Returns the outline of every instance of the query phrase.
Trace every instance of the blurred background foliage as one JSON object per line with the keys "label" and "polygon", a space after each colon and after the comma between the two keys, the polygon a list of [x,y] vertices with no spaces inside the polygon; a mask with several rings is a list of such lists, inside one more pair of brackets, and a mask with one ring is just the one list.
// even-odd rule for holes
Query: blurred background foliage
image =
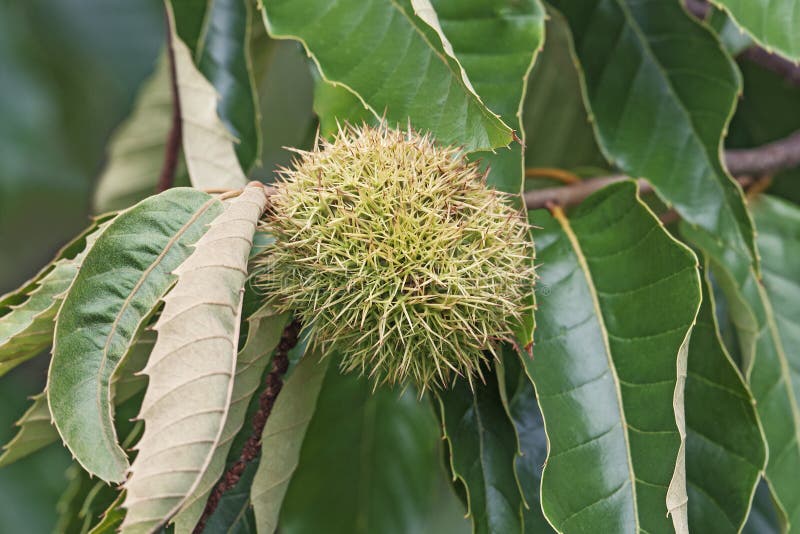
{"label": "blurred background foliage", "polygon": [[[94,187],[105,162],[108,137],[130,112],[141,83],[152,73],[164,44],[164,14],[161,0],[26,0],[0,0],[0,295],[33,275],[58,247],[85,226],[91,212]],[[523,116],[527,137],[526,163],[530,167],[560,167],[584,176],[609,172],[609,167],[598,148],[581,99],[580,87],[563,20],[556,16],[548,20],[546,45],[533,69]],[[259,97],[263,143],[260,163],[251,172],[251,177],[269,182],[276,168],[289,162],[291,155],[283,146],[308,147],[318,127],[313,111],[313,68],[296,42],[270,40],[263,32],[252,43],[252,54]],[[52,532],[56,521],[56,501],[66,486],[69,455],[63,447],[54,446],[0,471],[0,532]],[[781,138],[800,127],[800,90],[776,74],[750,62],[740,61],[745,88],[725,144],[731,147],[753,146]],[[25,398],[42,390],[47,362],[35,359],[0,380],[0,443],[7,441],[14,432],[13,423],[25,410]],[[770,192],[800,203],[799,169],[775,175]],[[535,181],[534,188],[555,185],[546,179]]]}
{"label": "blurred background foliage", "polygon": [[[121,0],[38,0],[22,2],[4,0],[0,2],[0,185],[0,294],[14,287],[37,271],[51,256],[54,250],[85,226],[90,209],[91,187],[104,158],[105,142],[116,124],[127,114],[140,81],[147,75],[163,42],[162,4],[157,0],[144,0],[134,3]],[[56,503],[67,482],[65,471],[70,459],[66,449],[52,446],[41,454],[26,459],[0,472],[0,532],[52,532],[56,519]],[[13,423],[26,408],[26,397],[42,390],[47,362],[34,360],[0,381],[0,441],[5,442],[14,432]]]}

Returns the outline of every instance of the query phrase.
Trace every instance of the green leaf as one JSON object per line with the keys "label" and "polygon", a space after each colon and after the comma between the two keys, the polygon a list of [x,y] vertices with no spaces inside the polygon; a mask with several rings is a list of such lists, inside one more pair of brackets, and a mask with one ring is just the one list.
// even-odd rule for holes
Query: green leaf
{"label": "green leaf", "polygon": [[80,513],[84,502],[90,495],[95,483],[85,471],[81,470],[79,465],[73,463],[67,471],[68,485],[57,505],[58,521],[54,530],[56,534],[67,534],[80,533],[87,530],[92,519]]}
{"label": "green leaf", "polygon": [[214,458],[214,451],[222,441],[226,420],[232,400],[247,262],[256,225],[266,206],[267,200],[263,187],[259,185],[246,189],[227,204],[225,211],[211,222],[208,231],[195,243],[194,252],[173,271],[178,278],[174,287],[164,298],[164,308],[154,328],[159,335],[144,371],[149,381],[139,416],[145,423],[145,432],[136,447],[138,452],[125,485],[127,514],[121,528],[122,533],[151,532],[165,524],[194,495]]}
{"label": "green leaf", "polygon": [[[772,142],[789,136],[800,128],[800,87],[787,82],[786,78],[750,60],[744,60],[739,63],[744,82],[743,94],[748,96],[740,100],[730,127],[730,131],[725,144],[730,148],[747,148]],[[800,167],[776,172],[769,188],[770,195],[784,197],[795,203],[800,203]]]}
{"label": "green leaf", "polygon": [[797,481],[800,471],[800,363],[796,349],[800,335],[798,304],[800,300],[800,264],[798,260],[800,248],[800,207],[774,198],[761,196],[751,203],[758,231],[758,245],[762,263],[763,278],[740,288],[735,294],[740,296],[749,308],[750,314],[742,313],[734,317],[747,364],[746,371],[769,447],[769,458],[766,475],[770,488],[793,529],[800,527],[800,494],[797,490]]}
{"label": "green leaf", "polygon": [[703,302],[691,335],[685,397],[687,436],[686,444],[687,480],[689,503],[689,524],[691,532],[730,532],[736,534],[740,531],[747,517],[754,492],[766,463],[767,454],[753,398],[719,337],[710,285],[707,280],[703,284]]}
{"label": "green leaf", "polygon": [[687,225],[681,225],[681,232],[708,252],[712,272],[725,294],[740,345],[744,374],[754,397],[769,452],[765,477],[781,512],[789,523],[800,524],[800,495],[796,490],[796,482],[800,467],[800,410],[796,355],[791,350],[784,333],[786,327],[779,326],[780,317],[792,317],[796,303],[786,299],[786,295],[798,291],[796,264],[789,260],[798,248],[799,210],[791,204],[767,197],[760,197],[751,204],[758,228],[758,246],[762,261],[763,279],[749,266],[730,254],[726,256],[721,244],[697,233]]}
{"label": "green leaf", "polygon": [[162,52],[151,76],[142,84],[130,115],[114,132],[108,144],[107,162],[98,180],[94,195],[94,209],[99,212],[126,208],[154,193],[164,161],[167,140],[171,127],[171,116],[173,107],[169,75],[169,65],[166,56]]}
{"label": "green leaf", "polygon": [[191,49],[178,37],[175,28],[176,22],[172,10],[172,2],[166,2],[167,14],[172,31],[171,40],[175,59],[176,79],[179,96],[182,126],[183,149],[192,186],[203,189],[238,189],[244,187],[246,180],[234,147],[236,140],[220,119],[217,111],[218,93],[214,87],[196,67]]}
{"label": "green leaf", "polygon": [[451,470],[454,478],[462,482],[466,490],[468,505],[468,514],[472,517],[473,533],[496,533],[521,532],[523,527],[522,520],[523,500],[520,486],[514,466],[520,451],[514,427],[504,403],[498,382],[503,382],[501,365],[497,364],[497,375],[487,373],[485,384],[476,384],[473,392],[464,380],[460,380],[450,389],[439,392],[438,397],[444,433],[449,445]]}
{"label": "green leaf", "polygon": [[[190,34],[193,27],[207,27],[201,40],[195,39],[191,47],[194,63],[219,93],[219,101],[216,108],[222,123],[238,141],[234,146],[241,168],[248,169],[257,161],[260,148],[260,132],[255,89],[251,76],[249,45],[252,12],[250,2],[243,0],[218,0],[214,2],[179,2],[177,21],[178,35]],[[100,177],[94,198],[95,211],[125,208],[155,192],[164,161],[166,144],[172,125],[172,111],[173,107],[169,67],[166,55],[162,53],[154,71],[141,87],[131,114],[119,127],[109,143],[108,162]],[[182,158],[175,182],[181,185],[188,182]]]}
{"label": "green leaf", "polygon": [[721,43],[726,51],[733,56],[737,56],[746,49],[752,46],[753,43],[749,36],[743,32],[737,24],[723,10],[712,8],[710,16],[707,16],[707,24],[714,29]]}
{"label": "green leaf", "polygon": [[[55,531],[59,534],[86,534],[95,522],[108,510],[113,508],[118,496],[117,490],[101,480],[94,479],[77,464],[73,463],[67,471],[69,483],[57,506],[59,518]],[[124,444],[129,447],[138,436],[141,430],[141,423],[135,423],[122,425],[129,428],[121,430],[127,433]]]}
{"label": "green leaf", "polygon": [[118,494],[116,499],[110,504],[103,514],[100,521],[89,530],[88,534],[115,534],[124,518],[125,512],[122,506],[125,495],[124,491]]}
{"label": "green leaf", "polygon": [[579,74],[569,48],[570,34],[564,18],[551,10],[546,26],[546,38],[543,50],[537,59],[530,76],[523,111],[523,120],[526,143],[525,150],[525,162],[528,167],[574,168],[578,166],[605,168],[607,164],[598,146],[582,99]]}
{"label": "green leaf", "polygon": [[462,145],[468,150],[488,149],[508,145],[512,140],[511,129],[488,109],[473,90],[456,59],[447,54],[441,38],[431,39],[432,29],[413,12],[410,0],[347,0],[333,4],[323,0],[261,0],[265,23],[271,36],[281,39],[295,39],[301,41],[317,64],[325,80],[344,87],[353,92],[376,117],[385,116],[388,123],[404,125],[409,119],[419,130],[430,131],[441,143]]}
{"label": "green leaf", "polygon": [[794,61],[800,61],[800,36],[796,30],[800,25],[800,10],[797,5],[797,0],[775,0],[771,1],[735,0],[712,0],[712,3],[728,12],[737,24],[769,51],[774,51]]}
{"label": "green leaf", "polygon": [[437,32],[451,43],[453,52],[465,71],[475,90],[489,109],[500,115],[501,119],[519,133],[521,141],[512,143],[508,149],[479,154],[491,170],[486,183],[496,188],[515,195],[522,192],[524,180],[523,146],[525,141],[521,120],[522,106],[531,69],[544,41],[544,9],[538,0],[510,1],[468,0],[431,0],[432,7],[426,12],[438,21]]}
{"label": "green leaf", "polygon": [[276,315],[270,304],[266,304],[247,318],[248,326],[247,338],[237,357],[232,398],[219,445],[215,449],[208,467],[196,489],[174,520],[176,533],[192,532],[202,513],[209,495],[226,466],[226,458],[236,436],[243,426],[249,403],[261,385],[261,378],[266,368],[272,360],[271,354],[280,341],[285,326],[289,319],[287,314]]}
{"label": "green leaf", "polygon": [[27,360],[37,355],[51,345],[53,339],[54,321],[64,294],[74,279],[86,253],[90,249],[111,216],[105,216],[95,220],[90,227],[59,251],[54,260],[32,279],[16,291],[0,297],[0,376]]}
{"label": "green leaf", "polygon": [[343,121],[351,124],[370,123],[377,123],[380,119],[371,113],[359,100],[357,96],[343,86],[330,83],[321,77],[317,75],[314,86],[313,107],[315,113],[319,116],[321,136],[330,138],[337,133]]}
{"label": "green leaf", "polygon": [[48,398],[53,419],[64,442],[85,469],[106,481],[122,481],[128,464],[126,456],[117,444],[112,418],[110,381],[115,369],[128,351],[137,333],[175,279],[171,272],[192,252],[190,247],[206,230],[206,225],[222,211],[221,203],[202,192],[178,187],[145,200],[117,216],[99,238],[87,255],[62,305],[55,328],[55,341],[48,381]]}
{"label": "green leaf", "polygon": [[[335,364],[329,367],[302,449],[299,466],[291,481],[280,516],[280,532],[287,534],[353,534],[379,532],[383,534],[420,532],[433,522],[432,517],[448,514],[449,508],[434,498],[440,492],[436,476],[440,469],[440,451],[435,419],[426,403],[421,403],[410,391],[403,394],[381,387],[372,392],[372,385],[366,380],[353,375],[342,375]],[[314,503],[313,513],[309,513],[309,503]]]}
{"label": "green leaf", "polygon": [[623,182],[607,187],[587,199],[569,219],[557,208],[552,215],[543,210],[528,212],[531,223],[543,228],[536,233],[541,295],[537,315],[538,335],[533,358],[522,358],[536,388],[550,447],[542,478],[541,497],[545,516],[558,531],[629,532],[686,532],[686,498],[684,472],[683,388],[689,335],[702,297],[694,254],[671,237],[638,197],[634,182]]}
{"label": "green leaf", "polygon": [[745,207],[740,187],[729,176],[720,161],[721,138],[731,116],[742,83],[735,65],[708,28],[690,17],[678,2],[655,0],[573,1],[555,0],[551,3],[563,13],[572,30],[574,51],[581,65],[584,97],[591,112],[599,145],[610,161],[628,175],[647,178],[661,198],[678,212],[684,220],[706,233],[709,239],[722,240],[730,251],[753,263],[756,258],[752,223]]}
{"label": "green leaf", "polygon": [[3,446],[3,453],[0,457],[0,469],[58,440],[58,434],[52,424],[45,391],[32,398],[33,403],[16,424],[20,427],[13,439]]}
{"label": "green leaf", "polygon": [[310,422],[315,411],[319,393],[331,358],[321,358],[320,352],[312,351],[302,358],[281,391],[263,430],[262,437],[262,453],[258,469],[253,480],[251,498],[259,532],[270,533],[276,531],[280,510],[291,479],[298,466],[301,448]]}
{"label": "green leaf", "polygon": [[[309,62],[301,46],[293,41],[276,41],[268,38],[261,16],[257,15],[254,22],[257,26],[253,31],[252,46],[258,84],[261,119],[261,131],[264,138],[261,157],[261,167],[252,171],[251,176],[264,182],[274,182],[274,171],[280,167],[290,165],[293,154],[283,147],[307,149],[312,146],[317,127],[317,120],[312,108],[316,93]],[[350,92],[340,88],[348,96],[355,98]],[[257,32],[264,34],[259,42]],[[364,107],[356,100],[359,109]],[[264,57],[259,61],[258,56]]]}
{"label": "green leaf", "polygon": [[538,534],[555,532],[544,516],[540,500],[541,473],[546,461],[548,444],[543,421],[532,382],[524,372],[518,354],[508,350],[503,360],[506,371],[506,381],[508,392],[508,407],[519,441],[521,454],[517,457],[515,467],[527,506],[523,510],[524,533],[529,534]]}
{"label": "green leaf", "polygon": [[[3,446],[3,452],[0,456],[0,468],[15,462],[59,440],[59,433],[53,425],[48,403],[46,390],[32,398],[33,402],[16,424],[20,428],[13,439]],[[134,343],[119,369],[112,377],[113,399],[117,406],[129,400],[144,389],[146,379],[135,374],[144,367],[156,337],[145,331]]]}
{"label": "green leaf", "polygon": [[199,65],[200,69],[214,86],[220,91],[221,97],[218,109],[221,118],[228,128],[239,141],[235,148],[241,166],[247,173],[254,165],[260,156],[262,144],[258,98],[253,72],[252,60],[250,56],[250,32],[252,28],[253,8],[251,0],[216,0],[213,5],[209,30],[206,35],[206,44]]}
{"label": "green leaf", "polygon": [[102,223],[112,218],[115,214],[105,214],[92,219],[90,225],[83,230],[59,249],[54,256],[53,260],[39,271],[36,275],[15,290],[0,296],[0,317],[7,315],[13,307],[23,302],[28,296],[31,291],[35,289],[40,281],[48,274],[52,271],[54,263],[64,259],[73,259],[86,249],[86,240],[89,235],[95,232]]}

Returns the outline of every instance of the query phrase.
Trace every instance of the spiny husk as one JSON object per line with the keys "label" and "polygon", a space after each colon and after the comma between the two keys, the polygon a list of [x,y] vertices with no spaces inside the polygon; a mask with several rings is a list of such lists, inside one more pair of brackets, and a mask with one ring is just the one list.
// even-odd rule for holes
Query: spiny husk
{"label": "spiny husk", "polygon": [[509,205],[507,196],[485,186],[485,175],[475,163],[467,163],[456,148],[436,146],[430,137],[381,127],[342,128],[332,142],[322,142],[311,152],[300,151],[291,168],[282,170],[264,225],[276,240],[259,258],[258,284],[269,294],[277,296],[283,310],[293,310],[310,330],[313,341],[341,354],[344,371],[360,371],[379,382],[400,383],[413,382],[423,391],[432,385],[447,386],[456,376],[481,377],[481,369],[500,340],[511,340],[533,284],[532,245],[524,216]]}

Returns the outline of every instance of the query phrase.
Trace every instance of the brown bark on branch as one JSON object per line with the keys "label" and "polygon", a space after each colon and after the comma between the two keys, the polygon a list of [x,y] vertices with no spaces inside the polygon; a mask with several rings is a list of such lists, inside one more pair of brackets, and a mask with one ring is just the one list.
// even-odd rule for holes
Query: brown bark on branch
{"label": "brown bark on branch", "polygon": [[[725,150],[724,157],[726,166],[731,174],[738,177],[737,180],[743,185],[753,182],[751,178],[772,174],[778,171],[800,166],[800,130],[787,137],[755,148]],[[592,193],[606,186],[630,178],[623,175],[613,175],[589,179],[563,187],[554,187],[524,192],[524,198],[527,209],[538,209],[554,205],[567,206],[578,204]],[[643,179],[638,180],[640,193],[645,194],[653,190],[651,185]]]}
{"label": "brown bark on branch", "polygon": [[754,175],[772,174],[777,171],[800,166],[800,130],[787,137],[752,149],[733,149],[725,151],[725,162],[730,173],[735,176],[747,174]]}
{"label": "brown bark on branch", "polygon": [[[576,205],[593,193],[611,184],[628,179],[626,175],[613,175],[596,178],[588,179],[575,184],[561,187],[552,187],[524,192],[524,198],[527,209],[536,209],[554,206],[567,206]],[[640,192],[645,193],[645,189],[652,190],[645,180],[639,180]]]}
{"label": "brown bark on branch", "polygon": [[261,438],[264,427],[274,405],[276,399],[283,386],[283,377],[289,366],[288,353],[297,343],[301,327],[297,321],[293,321],[285,328],[280,342],[273,357],[272,368],[266,379],[266,386],[259,398],[259,408],[253,417],[252,424],[252,432],[242,448],[239,459],[225,472],[212,491],[206,504],[204,511],[193,532],[199,534],[204,531],[206,523],[216,509],[223,494],[236,486],[248,464],[257,457],[261,447]]}
{"label": "brown bark on branch", "polygon": [[793,85],[800,86],[800,66],[778,55],[756,46],[753,46],[743,51],[739,56],[759,65],[764,68],[771,71],[780,76]]}

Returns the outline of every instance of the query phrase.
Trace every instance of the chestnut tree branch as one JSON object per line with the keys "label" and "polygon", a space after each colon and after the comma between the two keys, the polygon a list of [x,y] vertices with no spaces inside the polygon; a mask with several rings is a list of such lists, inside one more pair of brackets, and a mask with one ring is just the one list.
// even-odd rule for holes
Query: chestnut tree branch
{"label": "chestnut tree branch", "polygon": [[[737,180],[744,185],[752,181],[750,177],[768,175],[783,170],[800,166],[800,130],[787,137],[758,147],[746,149],[730,149],[725,151],[724,156],[726,166],[731,174],[738,177]],[[608,185],[629,178],[624,175],[613,175],[589,179],[563,187],[555,187],[528,191],[523,195],[527,209],[537,209],[553,205],[568,206],[577,204],[594,192]],[[651,185],[643,179],[638,180],[640,193],[645,194],[653,190]]]}
{"label": "chestnut tree branch", "polygon": [[285,328],[278,346],[275,351],[272,362],[272,367],[266,379],[266,386],[259,398],[259,407],[253,417],[251,424],[252,430],[242,449],[238,460],[226,470],[213,489],[208,499],[204,510],[192,534],[200,534],[204,531],[206,524],[218,506],[223,495],[237,485],[248,464],[256,458],[261,450],[261,439],[264,427],[274,405],[275,401],[283,386],[283,377],[289,367],[288,353],[297,343],[301,327],[299,322],[293,321]]}
{"label": "chestnut tree branch", "polygon": [[771,174],[775,172],[800,166],[800,129],[787,137],[755,148],[745,149],[730,149],[725,151],[725,163],[730,173],[735,176],[748,174],[753,175]]}
{"label": "chestnut tree branch", "polygon": [[757,46],[752,46],[740,53],[738,57],[743,58],[757,64],[766,69],[769,70],[782,77],[791,84],[800,87],[800,66],[791,61]]}
{"label": "chestnut tree branch", "polygon": [[685,0],[685,4],[687,11],[697,18],[703,20],[705,20],[710,10],[710,5],[704,0]]}

